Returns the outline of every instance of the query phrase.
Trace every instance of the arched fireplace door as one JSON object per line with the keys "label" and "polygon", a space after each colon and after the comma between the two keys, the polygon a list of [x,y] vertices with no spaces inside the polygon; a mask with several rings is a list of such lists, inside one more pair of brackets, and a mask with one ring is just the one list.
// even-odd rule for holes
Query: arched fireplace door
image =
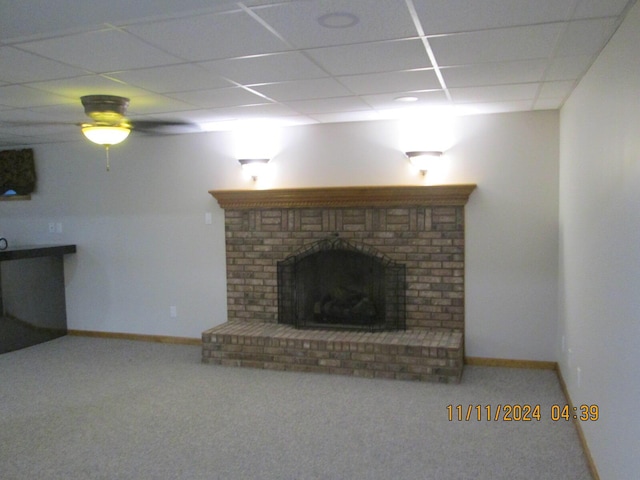
{"label": "arched fireplace door", "polygon": [[336,235],[311,244],[277,263],[278,283],[278,323],[289,324],[297,328],[369,331],[404,330],[406,326],[406,309],[405,305],[406,275],[405,265],[396,262],[366,245],[345,240]]}

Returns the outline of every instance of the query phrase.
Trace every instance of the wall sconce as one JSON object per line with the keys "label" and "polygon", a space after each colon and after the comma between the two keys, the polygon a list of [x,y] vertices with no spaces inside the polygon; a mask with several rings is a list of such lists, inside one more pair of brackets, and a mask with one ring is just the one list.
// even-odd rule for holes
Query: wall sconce
{"label": "wall sconce", "polygon": [[409,151],[405,153],[412,165],[419,170],[422,176],[425,176],[428,170],[433,164],[434,159],[442,156],[444,152],[438,151]]}
{"label": "wall sconce", "polygon": [[256,181],[259,176],[263,175],[266,170],[268,162],[271,160],[267,158],[262,158],[260,159],[240,159],[238,160],[241,165],[244,172],[251,177],[253,181]]}

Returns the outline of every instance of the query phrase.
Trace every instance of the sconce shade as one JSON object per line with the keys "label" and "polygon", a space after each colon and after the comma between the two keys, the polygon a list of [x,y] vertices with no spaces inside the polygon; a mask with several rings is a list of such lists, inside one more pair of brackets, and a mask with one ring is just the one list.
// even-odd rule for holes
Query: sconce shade
{"label": "sconce shade", "polygon": [[105,146],[115,145],[120,143],[126,139],[130,132],[130,128],[119,126],[87,125],[82,127],[82,132],[86,138],[94,143]]}
{"label": "sconce shade", "polygon": [[434,158],[442,156],[443,152],[439,151],[409,151],[405,153],[412,165],[420,171],[424,176]]}
{"label": "sconce shade", "polygon": [[242,167],[245,172],[255,181],[259,176],[263,174],[266,169],[268,162],[271,160],[267,158],[260,159],[240,159],[238,160]]}

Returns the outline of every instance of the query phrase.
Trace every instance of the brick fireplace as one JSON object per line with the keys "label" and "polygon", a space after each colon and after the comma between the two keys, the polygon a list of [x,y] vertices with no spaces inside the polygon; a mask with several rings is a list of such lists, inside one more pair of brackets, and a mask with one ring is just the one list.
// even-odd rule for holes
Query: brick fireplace
{"label": "brick fireplace", "polygon": [[[356,187],[235,191],[210,191],[225,211],[228,322],[203,332],[203,363],[301,371],[335,373],[372,377],[449,382],[459,381],[462,370],[464,323],[464,206],[476,185],[449,185],[443,186]],[[278,322],[278,285],[277,264],[294,253],[330,237],[337,237],[350,244],[356,244],[406,267],[406,288],[404,292],[406,331],[362,332],[324,330],[299,330]]]}

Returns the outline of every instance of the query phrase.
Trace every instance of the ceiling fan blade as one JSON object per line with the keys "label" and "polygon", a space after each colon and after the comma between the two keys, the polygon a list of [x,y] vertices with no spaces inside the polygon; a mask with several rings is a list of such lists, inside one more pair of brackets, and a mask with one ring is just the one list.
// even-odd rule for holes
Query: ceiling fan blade
{"label": "ceiling fan blade", "polygon": [[78,123],[65,121],[0,121],[0,128],[29,127],[55,126],[64,126],[79,125]]}
{"label": "ceiling fan blade", "polygon": [[130,102],[129,98],[112,95],[87,95],[80,98],[86,115],[90,117],[91,121],[78,123],[63,121],[4,121],[0,120],[0,129],[35,128],[49,126],[73,126],[82,128],[87,127],[122,127],[149,135],[171,135],[202,132],[198,124],[183,120],[169,119],[148,119],[130,120],[125,115]]}
{"label": "ceiling fan blade", "polygon": [[197,133],[202,131],[200,127],[197,124],[190,122],[178,120],[128,120],[128,123],[134,131],[152,135],[167,135],[191,133]]}

